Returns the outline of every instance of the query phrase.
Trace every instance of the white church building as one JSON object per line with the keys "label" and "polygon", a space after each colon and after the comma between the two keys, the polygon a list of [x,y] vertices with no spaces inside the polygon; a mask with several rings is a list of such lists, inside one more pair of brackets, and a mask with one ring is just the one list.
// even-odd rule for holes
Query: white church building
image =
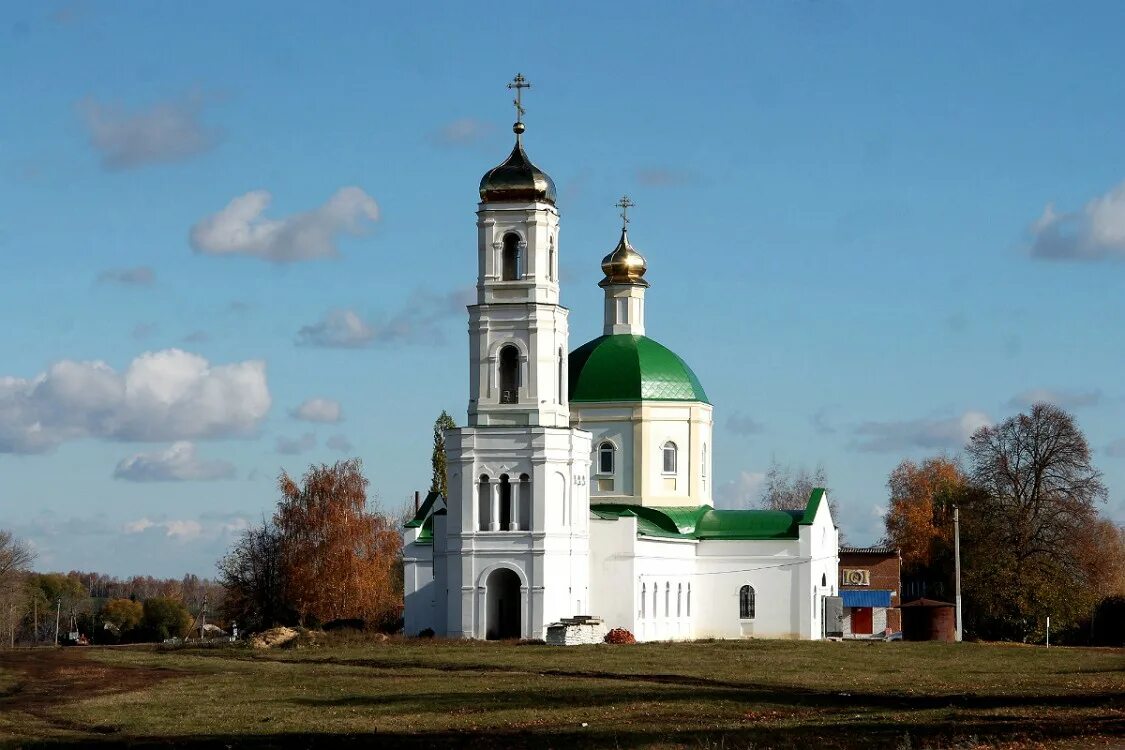
{"label": "white church building", "polygon": [[[818,639],[824,634],[824,597],[836,595],[838,538],[824,490],[815,490],[802,510],[723,510],[712,507],[713,408],[698,377],[678,355],[645,334],[646,262],[623,230],[616,246],[602,261],[604,300],[603,335],[570,350],[567,308],[560,304],[558,211],[553,180],[530,161],[524,150],[522,112],[517,104],[516,143],[507,160],[484,175],[479,186],[477,302],[468,308],[470,345],[468,425],[446,432],[448,498],[431,493],[404,530],[405,632],[411,636],[430,628],[438,636],[481,639],[544,638],[549,625],[580,614],[600,617],[608,628],[627,628],[639,640],[752,637]],[[517,75],[516,92],[527,85]]]}

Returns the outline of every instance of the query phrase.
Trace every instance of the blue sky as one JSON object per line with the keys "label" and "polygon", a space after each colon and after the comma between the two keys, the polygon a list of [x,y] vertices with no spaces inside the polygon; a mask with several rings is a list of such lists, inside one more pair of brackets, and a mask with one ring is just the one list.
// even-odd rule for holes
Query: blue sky
{"label": "blue sky", "polygon": [[716,407],[715,472],[723,504],[754,493],[770,461],[825,469],[850,539],[865,543],[879,537],[887,473],[903,458],[956,452],[970,430],[1046,397],[1073,411],[1088,436],[1111,492],[1106,513],[1125,522],[1125,354],[1118,329],[1125,318],[1125,49],[1120,43],[1125,5],[1110,3],[871,4],[823,2],[546,4],[46,3],[5,4],[0,60],[0,397],[0,524],[33,541],[43,569],[97,569],[116,574],[214,574],[213,562],[242,526],[273,510],[276,474],[352,454],[363,457],[374,494],[389,508],[428,484],[431,421],[443,407],[463,422],[467,396],[465,289],[474,282],[476,182],[510,149],[512,111],[504,84],[519,70],[529,78],[527,151],[559,184],[564,302],[571,308],[572,347],[600,333],[599,259],[616,243],[618,195],[634,198],[630,238],[649,260],[648,333],[691,362]]}

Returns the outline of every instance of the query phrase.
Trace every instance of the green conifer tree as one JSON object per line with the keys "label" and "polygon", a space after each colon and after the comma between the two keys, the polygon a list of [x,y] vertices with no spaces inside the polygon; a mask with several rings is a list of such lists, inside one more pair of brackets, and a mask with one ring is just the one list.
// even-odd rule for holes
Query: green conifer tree
{"label": "green conifer tree", "polygon": [[430,492],[440,492],[442,497],[447,497],[447,475],[444,430],[456,428],[456,424],[450,415],[443,410],[435,422],[433,430],[432,477]]}

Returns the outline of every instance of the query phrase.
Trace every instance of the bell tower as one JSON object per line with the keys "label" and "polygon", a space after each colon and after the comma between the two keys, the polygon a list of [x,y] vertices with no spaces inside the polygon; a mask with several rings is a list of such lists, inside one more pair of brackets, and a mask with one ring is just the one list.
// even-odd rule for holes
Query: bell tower
{"label": "bell tower", "polygon": [[477,304],[470,307],[470,365],[469,424],[475,426],[569,426],[567,395],[568,310],[559,304],[558,261],[559,214],[556,205],[556,189],[550,177],[531,162],[524,150],[521,91],[531,85],[520,75],[508,86],[516,91],[515,145],[507,160],[484,175],[479,187]]}
{"label": "bell tower", "polygon": [[531,85],[520,74],[507,86],[516,92],[515,146],[505,161],[485,174],[480,183],[477,211],[477,299],[468,309],[470,349],[468,426],[446,431],[448,490],[445,513],[434,515],[434,581],[444,581],[435,601],[435,631],[454,638],[543,638],[548,624],[565,617],[589,612],[589,504],[590,432],[571,427],[567,383],[568,357],[568,310],[559,304],[558,255],[559,217],[553,180],[529,160],[523,146],[522,91]]}

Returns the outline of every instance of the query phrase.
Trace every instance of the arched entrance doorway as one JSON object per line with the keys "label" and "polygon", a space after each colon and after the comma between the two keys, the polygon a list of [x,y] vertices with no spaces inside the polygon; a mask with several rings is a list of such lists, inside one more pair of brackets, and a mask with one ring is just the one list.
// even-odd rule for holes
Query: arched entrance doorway
{"label": "arched entrance doorway", "polygon": [[521,584],[519,576],[509,568],[498,568],[490,573],[486,581],[486,638],[490,640],[519,638],[521,634]]}

